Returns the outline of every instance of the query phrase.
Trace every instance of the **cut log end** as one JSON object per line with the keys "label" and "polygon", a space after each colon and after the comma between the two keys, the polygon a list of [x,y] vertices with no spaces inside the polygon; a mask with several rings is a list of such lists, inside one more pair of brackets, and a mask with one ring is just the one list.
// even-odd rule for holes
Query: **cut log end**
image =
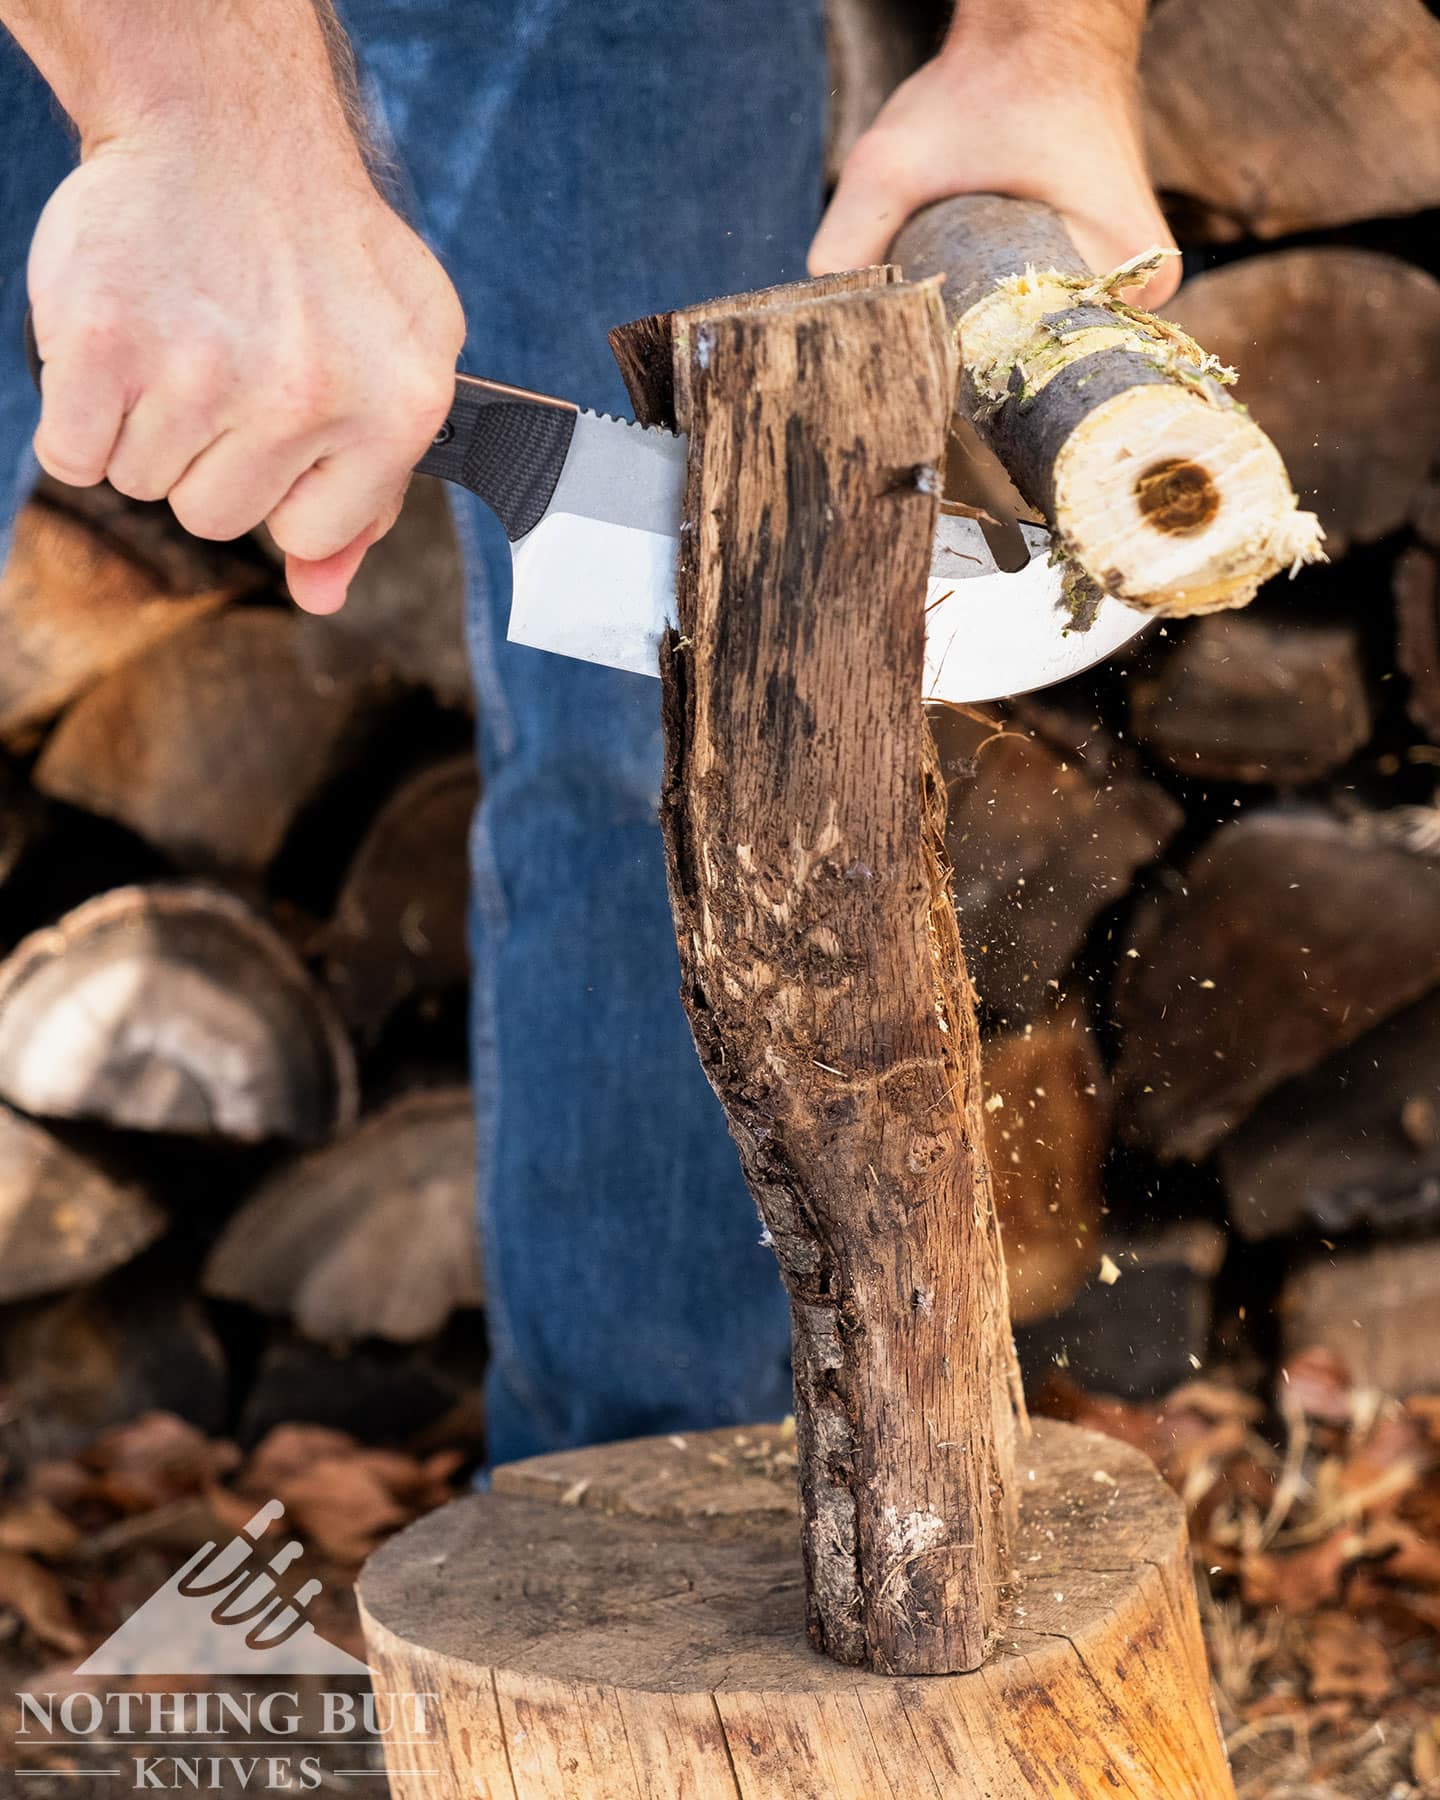
{"label": "cut log end", "polygon": [[1174,617],[1246,605],[1269,577],[1323,557],[1322,532],[1314,514],[1300,511],[1283,463],[1274,446],[1241,408],[1212,403],[1189,387],[1162,383],[1126,388],[1079,421],[1054,460],[1054,526],[1070,554],[1106,591],[1147,612]]}
{"label": "cut log end", "polygon": [[1029,1800],[1126,1794],[1134,1800],[1224,1800],[1233,1792],[1211,1705],[1180,1504],[1140,1453],[1094,1434],[1044,1420],[1028,1448],[1016,1566],[1022,1586],[1015,1618],[981,1671],[912,1681],[842,1667],[808,1650],[795,1549],[794,1447],[779,1430],[720,1431],[537,1458],[496,1471],[495,1490],[435,1512],[384,1546],[361,1577],[361,1613],[378,1695],[433,1694],[427,1754],[394,1748],[390,1776],[397,1800],[433,1800],[455,1792],[617,1800],[685,1793],[713,1800],[826,1794],[829,1800],[944,1793],[948,1800]]}
{"label": "cut log end", "polygon": [[334,1011],[289,949],[259,917],[230,896],[198,885],[113,888],[24,939],[0,966],[0,1099],[43,1118],[87,1118],[123,1128],[255,1142],[274,1138],[317,1142],[355,1117],[357,1084],[353,1052]]}

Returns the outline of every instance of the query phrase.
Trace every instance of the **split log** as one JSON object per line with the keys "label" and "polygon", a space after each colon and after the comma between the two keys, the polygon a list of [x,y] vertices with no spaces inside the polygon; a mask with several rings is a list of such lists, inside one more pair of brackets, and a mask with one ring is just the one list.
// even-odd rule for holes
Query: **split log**
{"label": "split log", "polygon": [[0,966],[0,1099],[41,1117],[98,1119],[118,1127],[259,1142],[269,1139],[320,1140],[349,1123],[356,1111],[357,1082],[352,1049],[328,1001],[275,933],[239,901],[205,887],[115,888],[24,939]]}
{"label": "split log", "polygon": [[300,615],[296,623],[304,664],[319,678],[378,686],[392,683],[428,690],[442,706],[470,710],[473,706],[469,661],[465,646],[463,569],[445,482],[418,476],[411,484],[401,516],[390,532],[368,551],[340,613],[327,616]]}
{"label": "split log", "polygon": [[50,796],[126,824],[184,869],[257,875],[270,864],[299,813],[337,771],[374,708],[375,691],[367,681],[318,675],[303,662],[298,614],[276,608],[237,608],[198,622],[115,670],[73,706],[51,736],[33,772],[36,786]]}
{"label": "split log", "polygon": [[1440,1312],[1440,1243],[1425,1240],[1327,1252],[1305,1258],[1285,1281],[1278,1304],[1283,1354],[1288,1359],[1307,1349],[1324,1348],[1338,1354],[1357,1383],[1397,1397],[1440,1390],[1440,1333],[1434,1324]]}
{"label": "split log", "polygon": [[669,338],[674,416],[655,414],[664,374],[630,383],[640,419],[688,432],[687,537],[676,589],[680,631],[661,651],[667,751],[661,811],[685,1002],[702,1062],[721,1100],[790,1291],[810,1636],[838,1661],[908,1674],[977,1667],[993,1642],[1004,1610],[1013,1447],[1012,1352],[984,1142],[978,1034],[942,857],[944,805],[920,706],[925,587],[951,387],[942,314],[933,287],[887,287],[878,273],[837,279],[786,306],[765,295],[691,310],[620,335],[628,369]]}
{"label": "split log", "polygon": [[1089,1026],[1078,1009],[1071,1008],[1031,1026],[986,1040],[981,1050],[986,1099],[986,1134],[1005,1258],[1012,1322],[1019,1324],[1059,1312],[1071,1300],[1095,1265],[1103,1209],[1102,1168],[1109,1141],[1109,1105],[1104,1074]]}
{"label": "split log", "polygon": [[1238,394],[1279,447],[1303,499],[1317,509],[1332,556],[1354,543],[1369,543],[1406,523],[1418,501],[1434,451],[1433,421],[1440,411],[1440,280],[1396,258],[1360,249],[1323,247],[1295,249],[1236,262],[1188,281],[1167,309],[1171,316],[1224,361],[1243,364]]}
{"label": "split log", "polygon": [[203,1290],[215,1298],[243,1301],[259,1311],[290,1316],[303,1333],[323,1343],[342,1344],[370,1336],[410,1344],[438,1333],[454,1310],[484,1303],[475,1224],[476,1177],[473,1103],[467,1087],[410,1094],[363,1122],[352,1135],[279,1167],[234,1214],[205,1266]]}
{"label": "split log", "polygon": [[1078,581],[1073,600],[1082,611],[1099,589],[1149,612],[1172,616],[1246,604],[1270,575],[1321,555],[1315,517],[1300,511],[1280,454],[1251,417],[1227,394],[1216,359],[1167,322],[1119,303],[1117,277],[1096,277],[1076,251],[1058,215],[1040,203],[973,194],[925,207],[902,231],[891,252],[911,278],[947,273],[943,299],[962,359],[961,406],[1027,499],[1049,521]]}
{"label": "split log", "polygon": [[1342,1052],[1272,1093],[1218,1150],[1231,1222],[1249,1240],[1286,1235],[1308,1228],[1333,1236],[1356,1229],[1399,1229],[1440,1224],[1440,996],[1434,993],[1390,1018]]}
{"label": "split log", "polygon": [[1009,1023],[1043,1011],[1099,914],[1129,892],[1137,871],[1159,854],[1183,821],[1181,810],[1167,794],[1110,745],[1097,727],[1080,746],[1062,748],[1041,732],[1013,721],[938,708],[932,716],[948,790],[947,850],[953,869],[962,940],[983,1002]]}
{"label": "split log", "polygon": [[387,1752],[395,1800],[438,1800],[453,1794],[524,1794],[528,1800],[646,1800],[684,1794],[699,1800],[1057,1800],[1110,1800],[1234,1800],[1209,1693],[1181,1505],[1142,1454],[1111,1438],[1041,1420],[1031,1447],[1016,1565],[1025,1580],[1018,1612],[983,1671],[908,1682],[839,1667],[810,1653],[794,1569],[794,1442],[778,1428],[713,1432],[544,1457],[496,1470],[495,1489],[432,1513],[384,1545],[360,1577],[361,1615],[378,1695],[429,1692],[434,1733],[422,1758],[398,1744]]}
{"label": "split log", "polygon": [[0,739],[13,749],[27,749],[54,715],[108,671],[224,605],[236,590],[225,586],[178,594],[162,583],[150,566],[129,557],[77,519],[49,504],[33,500],[17,518],[10,559],[0,574]]}
{"label": "split log", "polygon": [[1130,682],[1130,720],[1137,738],[1179,774],[1230,782],[1262,782],[1286,785],[1314,781],[1342,766],[1369,740],[1371,716],[1358,633],[1351,628],[1245,615],[1198,620],[1175,648],[1163,654],[1158,669]]}
{"label": "split log", "polygon": [[1115,1076],[1125,1136],[1166,1160],[1203,1157],[1281,1083],[1314,1067],[1440,982],[1440,861],[1405,846],[1403,809],[1344,822],[1315,810],[1251,814],[1222,829],[1187,864],[1181,879],[1140,907],[1121,964],[1113,1011],[1124,1036]]}
{"label": "split log", "polygon": [[413,996],[462,987],[468,978],[467,922],[469,830],[480,787],[474,755],[468,752],[426,767],[400,784],[376,816],[347,871],[333,918],[320,937],[326,980],[349,1027],[372,1039],[395,1011]]}
{"label": "split log", "polygon": [[0,1106],[0,1304],[88,1284],[126,1263],[158,1238],[166,1228],[167,1217],[138,1184],[115,1179],[97,1164],[36,1124]]}
{"label": "split log", "polygon": [[87,1446],[101,1431],[153,1411],[174,1413],[212,1434],[225,1428],[228,1402],[228,1373],[221,1345],[192,1291],[188,1273],[165,1263],[163,1249],[99,1283],[54,1301],[7,1309],[0,1319],[0,1371],[21,1421],[20,1438],[26,1458],[66,1457]]}
{"label": "split log", "polygon": [[1440,562],[1433,553],[1418,546],[1410,546],[1397,558],[1393,578],[1397,633],[1397,664],[1408,683],[1407,712],[1432,742],[1440,743]]}
{"label": "split log", "polygon": [[1017,1326],[1017,1345],[1028,1389],[1044,1392],[1046,1381],[1058,1374],[1088,1392],[1139,1402],[1162,1397],[1192,1378],[1208,1358],[1214,1313],[1214,1283],[1224,1260],[1227,1240],[1222,1230],[1207,1220],[1185,1219],[1155,1231],[1127,1230],[1111,1222],[1079,1292],[1060,1314]]}
{"label": "split log", "polygon": [[1273,237],[1440,206],[1440,142],[1433,125],[1440,112],[1440,25],[1421,0],[1370,0],[1361,8],[1342,0],[1287,0],[1284,5],[1256,6],[1250,0],[1166,0],[1151,10],[1140,55],[1150,178],[1164,194],[1182,196],[1213,216],[1212,235]]}

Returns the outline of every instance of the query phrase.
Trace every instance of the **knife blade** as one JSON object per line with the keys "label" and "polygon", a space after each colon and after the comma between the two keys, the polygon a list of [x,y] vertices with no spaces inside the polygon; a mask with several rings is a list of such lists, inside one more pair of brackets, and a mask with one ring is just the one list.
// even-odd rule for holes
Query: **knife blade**
{"label": "knife blade", "polygon": [[[687,449],[685,437],[504,385],[460,375],[451,414],[416,470],[464,485],[495,511],[511,542],[514,582],[508,636],[512,642],[636,673],[658,676],[660,640],[675,623],[674,587]],[[936,531],[928,583],[924,698],[964,704],[997,699],[1064,680],[1110,655],[1144,628],[1147,616],[1109,597],[1102,600],[1087,628],[1077,626],[1062,591],[1061,571],[1051,563],[1049,534],[1037,526],[1020,526],[1029,561],[1018,571],[1001,570],[976,519],[945,513]]]}
{"label": "knife blade", "polygon": [[[683,436],[579,408],[572,402],[460,374],[450,413],[415,470],[464,486],[495,512],[511,544],[514,581],[507,635],[512,642],[636,673],[658,677],[660,640],[675,623],[675,581],[687,445]],[[1021,524],[1028,561],[1017,571],[1001,570],[976,519],[944,513],[936,531],[928,580],[924,698],[966,704],[999,699],[1063,681],[1109,656],[1145,628],[1149,617],[1107,595],[1083,628],[1072,618],[1043,528]],[[38,389],[42,368],[29,311],[23,324],[26,354]]]}

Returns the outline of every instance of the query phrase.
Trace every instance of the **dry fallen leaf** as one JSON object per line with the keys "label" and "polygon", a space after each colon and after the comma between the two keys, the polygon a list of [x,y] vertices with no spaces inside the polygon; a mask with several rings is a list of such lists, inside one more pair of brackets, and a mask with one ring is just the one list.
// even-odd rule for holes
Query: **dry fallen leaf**
{"label": "dry fallen leaf", "polygon": [[192,1425],[170,1414],[155,1411],[104,1433],[81,1459],[96,1474],[98,1493],[121,1512],[140,1513],[200,1491],[238,1466],[239,1454],[234,1446],[222,1440],[210,1439]]}
{"label": "dry fallen leaf", "polygon": [[1378,1637],[1347,1612],[1333,1611],[1318,1614],[1308,1623],[1301,1647],[1301,1656],[1310,1672],[1310,1692],[1315,1699],[1355,1699],[1377,1705],[1390,1696],[1394,1685],[1391,1657]]}
{"label": "dry fallen leaf", "polygon": [[81,1537],[80,1532],[48,1498],[38,1493],[31,1493],[0,1504],[0,1548],[39,1556],[53,1560],[62,1560],[73,1551]]}
{"label": "dry fallen leaf", "polygon": [[50,1648],[75,1656],[87,1648],[87,1639],[79,1627],[63,1590],[53,1574],[31,1558],[17,1551],[0,1549],[0,1608],[14,1611],[32,1635]]}

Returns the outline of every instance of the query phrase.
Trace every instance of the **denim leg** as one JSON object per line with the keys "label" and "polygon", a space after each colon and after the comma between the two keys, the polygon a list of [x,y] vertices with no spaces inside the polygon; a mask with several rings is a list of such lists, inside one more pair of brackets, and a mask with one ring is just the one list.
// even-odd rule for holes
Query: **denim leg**
{"label": "denim leg", "polygon": [[30,242],[45,201],[74,165],[75,155],[70,129],[47,87],[4,29],[0,28],[0,209],[0,567],[7,556],[14,516],[39,475],[30,445],[41,407],[25,362],[22,331],[26,304],[26,265]]}
{"label": "denim leg", "polygon": [[[468,562],[469,618],[486,789],[473,834],[474,1063],[482,1160],[481,1218],[492,1334],[490,1433],[494,1460],[608,1438],[776,1416],[789,1408],[788,1313],[718,1106],[701,1073],[683,1016],[656,814],[660,763],[658,685],[505,643],[510,568],[506,543],[485,509],[462,498],[456,511]],[[353,0],[344,8],[418,224],[455,278],[469,321],[468,368],[612,411],[627,406],[604,336],[611,325],[646,312],[799,276],[820,200],[824,65],[818,0]]]}

